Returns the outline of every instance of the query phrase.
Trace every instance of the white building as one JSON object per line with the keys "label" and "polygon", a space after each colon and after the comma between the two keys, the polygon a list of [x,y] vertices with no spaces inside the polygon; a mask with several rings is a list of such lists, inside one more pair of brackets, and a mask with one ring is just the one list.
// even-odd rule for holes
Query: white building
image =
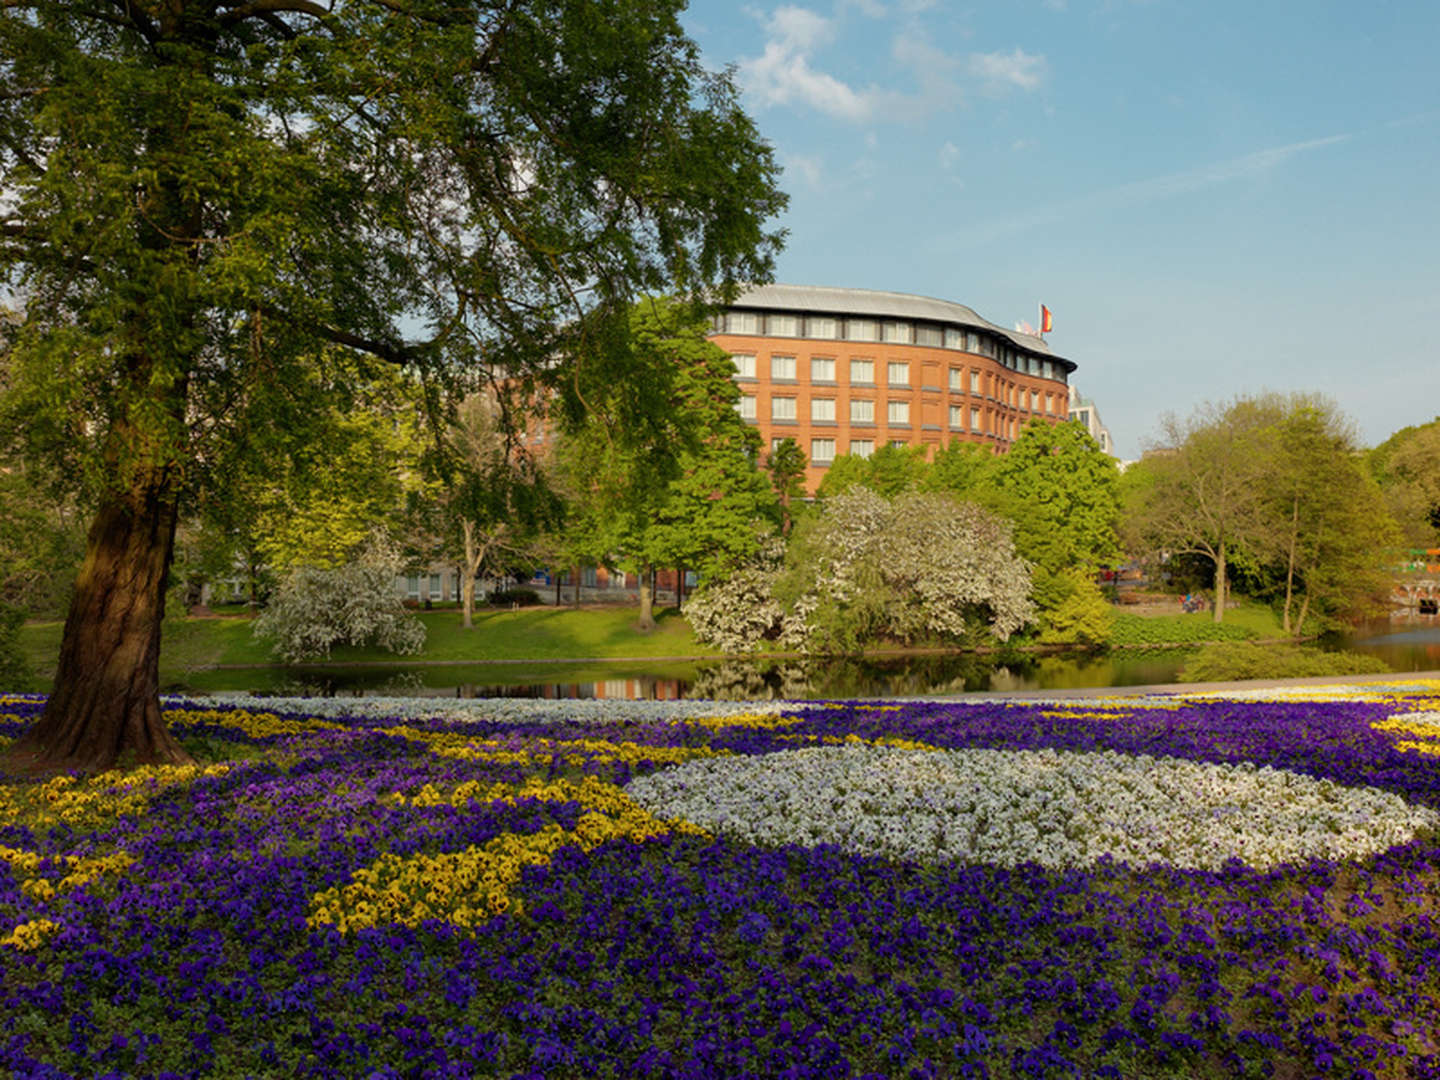
{"label": "white building", "polygon": [[1101,420],[1097,408],[1093,402],[1079,393],[1075,385],[1071,384],[1069,388],[1069,417],[1072,421],[1079,422],[1097,441],[1102,451],[1114,457],[1113,444],[1108,429]]}

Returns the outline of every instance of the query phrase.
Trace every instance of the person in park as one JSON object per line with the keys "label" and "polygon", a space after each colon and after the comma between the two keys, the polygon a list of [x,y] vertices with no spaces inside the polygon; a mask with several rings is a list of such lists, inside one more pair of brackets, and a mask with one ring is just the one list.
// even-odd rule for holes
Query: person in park
{"label": "person in park", "polygon": [[164,725],[157,690],[161,621],[177,523],[197,499],[223,497],[228,467],[262,441],[269,451],[306,452],[305,408],[293,388],[317,383],[343,401],[363,364],[401,365],[425,379],[436,413],[459,380],[532,380],[573,413],[584,411],[569,376],[587,364],[624,381],[622,337],[633,296],[667,291],[697,304],[726,300],[741,283],[769,281],[783,233],[768,224],[784,205],[773,154],[741,107],[728,74],[708,72],[676,20],[683,0],[334,0],[179,0],[159,6],[94,0],[5,0],[0,49],[7,90],[0,98],[0,267],[21,311],[0,329],[0,435],[6,451],[52,461],[95,509],[44,717],[6,753],[5,770],[37,772],[188,759]]}

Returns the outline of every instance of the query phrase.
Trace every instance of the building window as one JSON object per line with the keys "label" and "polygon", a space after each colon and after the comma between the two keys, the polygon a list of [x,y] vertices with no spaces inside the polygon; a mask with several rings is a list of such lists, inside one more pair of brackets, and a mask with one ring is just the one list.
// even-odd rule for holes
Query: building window
{"label": "building window", "polygon": [[964,407],[959,405],[951,405],[949,408],[949,426],[953,429],[963,429],[964,423]]}
{"label": "building window", "polygon": [[1047,414],[1054,415],[1054,397],[1051,393],[1047,393],[1045,401],[1045,410]]}
{"label": "building window", "polygon": [[732,354],[732,360],[735,367],[736,377],[752,379],[756,377],[756,357],[752,354]]}
{"label": "building window", "polygon": [[770,364],[772,379],[794,380],[796,376],[797,365],[795,356],[772,355]]}
{"label": "building window", "polygon": [[996,358],[997,345],[996,341],[992,338],[988,336],[979,336],[978,341],[977,351],[980,355],[992,358]]}
{"label": "building window", "polygon": [[837,320],[832,317],[807,317],[807,336],[812,338],[825,339],[835,339],[839,337]]}
{"label": "building window", "polygon": [[1031,411],[1039,411],[1039,392],[1032,389],[1029,394],[1029,407]]}
{"label": "building window", "polygon": [[910,386],[910,378],[909,363],[901,361],[890,361],[887,366],[887,383],[892,386]]}
{"label": "building window", "polygon": [[891,439],[888,445],[892,448],[901,449],[905,448],[910,444],[904,439]]}
{"label": "building window", "polygon": [[910,419],[910,403],[903,401],[888,401],[887,406],[887,419],[890,424],[908,424]]}
{"label": "building window", "polygon": [[443,595],[441,585],[441,575],[437,573],[432,573],[429,577],[429,594],[432,599],[441,599]]}
{"label": "building window", "polygon": [[861,319],[846,319],[846,340],[871,342],[877,340],[877,331],[876,324],[873,320]]}
{"label": "building window", "polygon": [[874,384],[874,361],[866,359],[851,359],[850,364],[850,384]]}
{"label": "building window", "polygon": [[834,422],[836,418],[835,400],[831,398],[816,398],[811,400],[811,421],[826,422]]}
{"label": "building window", "polygon": [[1043,378],[1048,379],[1055,378],[1053,364],[1047,360],[1041,362],[1041,374]]}
{"label": "building window", "polygon": [[828,463],[834,460],[835,452],[835,440],[831,438],[818,438],[811,440],[811,447],[810,458],[813,463]]}
{"label": "building window", "polygon": [[963,392],[963,369],[954,367],[950,367],[948,374],[948,385],[950,391],[957,392]]}
{"label": "building window", "polygon": [[868,458],[874,453],[874,440],[864,439],[862,440],[851,440],[849,446],[849,451],[851,455],[863,458]]}
{"label": "building window", "polygon": [[918,325],[915,329],[915,343],[922,346],[941,347],[944,341],[941,327],[927,325]]}
{"label": "building window", "polygon": [[982,431],[981,418],[981,410],[977,407],[971,407],[970,412],[970,428],[972,432],[979,433]]}
{"label": "building window", "polygon": [[978,395],[981,391],[981,383],[979,369],[970,369],[970,393]]}
{"label": "building window", "polygon": [[812,358],[810,362],[810,374],[812,382],[834,383],[836,376],[836,361],[832,358]]}
{"label": "building window", "polygon": [[883,327],[883,340],[888,343],[910,344],[912,340],[912,329],[911,324],[904,322],[886,322]]}
{"label": "building window", "polygon": [[767,317],[767,328],[769,336],[786,337],[798,337],[798,319],[795,315],[772,314]]}
{"label": "building window", "polygon": [[771,438],[771,452],[772,454],[778,450],[782,444],[788,440],[793,442],[793,438],[788,436],[776,436]]}
{"label": "building window", "polygon": [[753,312],[728,312],[725,318],[725,329],[727,333],[744,334],[759,334],[759,323],[758,314]]}
{"label": "building window", "polygon": [[598,578],[596,566],[584,566],[581,570],[581,584],[583,587],[594,588],[598,586]]}
{"label": "building window", "polygon": [[958,351],[965,351],[965,332],[957,328],[947,327],[944,331],[944,340],[946,348]]}
{"label": "building window", "polygon": [[754,395],[742,395],[736,403],[736,409],[741,418],[754,421],[757,418],[756,399]]}
{"label": "building window", "polygon": [[407,594],[409,598],[418,600],[420,596],[420,575],[408,575],[406,579]]}
{"label": "building window", "polygon": [[850,401],[850,419],[852,423],[874,423],[874,402],[870,400],[863,400],[858,399]]}
{"label": "building window", "polygon": [[796,397],[774,397],[771,402],[772,406],[772,420],[788,420],[792,421],[796,419]]}

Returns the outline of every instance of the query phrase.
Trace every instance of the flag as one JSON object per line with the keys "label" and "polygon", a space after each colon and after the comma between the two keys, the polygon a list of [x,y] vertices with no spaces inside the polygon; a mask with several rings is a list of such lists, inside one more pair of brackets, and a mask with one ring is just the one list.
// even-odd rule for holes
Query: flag
{"label": "flag", "polygon": [[1051,331],[1053,324],[1053,316],[1047,306],[1041,304],[1040,332],[1043,334]]}

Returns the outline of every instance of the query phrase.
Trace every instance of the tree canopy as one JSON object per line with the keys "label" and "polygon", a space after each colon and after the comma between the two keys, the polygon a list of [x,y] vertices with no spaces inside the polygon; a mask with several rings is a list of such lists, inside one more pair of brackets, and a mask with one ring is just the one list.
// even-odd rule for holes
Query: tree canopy
{"label": "tree canopy", "polygon": [[0,217],[0,271],[23,304],[23,317],[3,329],[11,380],[0,403],[0,428],[18,451],[55,461],[89,491],[95,511],[46,713],[10,754],[16,768],[103,767],[123,753],[142,761],[184,759],[159,718],[157,661],[164,591],[180,511],[209,480],[219,445],[241,445],[270,422],[268,407],[340,347],[420,370],[434,383],[459,370],[574,388],[573,376],[604,355],[607,332],[641,290],[724,297],[741,282],[768,281],[781,234],[766,224],[784,205],[773,155],[743,111],[729,75],[708,72],[677,21],[681,0],[474,0],[461,4],[380,0],[179,0],[161,7],[89,0],[7,0],[0,24],[0,159],[9,196]]}

